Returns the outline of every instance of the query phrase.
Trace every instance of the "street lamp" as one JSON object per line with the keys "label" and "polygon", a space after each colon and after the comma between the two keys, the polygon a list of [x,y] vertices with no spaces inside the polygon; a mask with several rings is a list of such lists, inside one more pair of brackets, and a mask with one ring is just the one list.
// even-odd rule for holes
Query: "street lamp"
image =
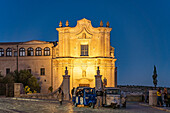
{"label": "street lamp", "polygon": [[18,46],[17,44],[17,49],[13,47],[12,49],[15,50],[14,53],[14,57],[16,57],[16,64],[17,70],[16,70],[18,74]]}
{"label": "street lamp", "polygon": [[[16,77],[18,78],[18,70],[19,72],[18,67],[18,44],[17,46],[17,50],[16,48],[12,48],[14,51],[15,49],[14,54],[14,58],[16,55],[16,69],[17,67],[16,72]],[[17,80],[18,80],[19,79],[17,79]]]}

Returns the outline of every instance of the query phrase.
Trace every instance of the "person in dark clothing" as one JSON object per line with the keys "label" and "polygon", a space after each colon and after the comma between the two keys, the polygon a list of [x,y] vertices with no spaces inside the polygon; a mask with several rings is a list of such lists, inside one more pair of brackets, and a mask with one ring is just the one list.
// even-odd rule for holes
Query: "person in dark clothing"
{"label": "person in dark clothing", "polygon": [[74,86],[73,89],[71,91],[72,96],[73,96],[75,88]]}
{"label": "person in dark clothing", "polygon": [[164,102],[166,105],[167,108],[169,104],[168,103],[168,96],[167,89],[165,87],[163,92],[164,96]]}
{"label": "person in dark clothing", "polygon": [[102,103],[103,91],[100,89],[99,88],[96,92],[97,100],[97,108],[100,107],[102,107]]}
{"label": "person in dark clothing", "polygon": [[62,89],[60,87],[58,91],[58,96],[60,104],[61,106],[62,104],[62,102],[64,94]]}
{"label": "person in dark clothing", "polygon": [[149,93],[147,89],[145,89],[144,96],[144,102],[147,103],[148,103],[149,95]]}
{"label": "person in dark clothing", "polygon": [[163,105],[162,98],[162,93],[160,89],[161,88],[158,88],[157,93],[157,104],[158,106],[162,106]]}
{"label": "person in dark clothing", "polygon": [[72,91],[71,89],[72,99],[72,103],[74,106],[74,102],[73,99],[74,101],[73,97],[75,89],[75,87],[73,87]]}

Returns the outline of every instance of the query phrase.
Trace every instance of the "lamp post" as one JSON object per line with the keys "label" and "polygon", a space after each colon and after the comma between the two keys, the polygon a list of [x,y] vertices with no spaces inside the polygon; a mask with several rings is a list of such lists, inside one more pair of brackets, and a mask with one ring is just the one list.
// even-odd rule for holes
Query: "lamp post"
{"label": "lamp post", "polygon": [[19,56],[18,49],[18,44],[17,47],[17,77],[18,75],[18,54]]}
{"label": "lamp post", "polygon": [[[14,53],[14,58],[16,55],[16,69],[17,67],[16,71],[18,72],[18,46],[17,44],[17,49],[13,47],[12,49],[15,50]],[[16,53],[15,54],[15,52],[16,52]]]}
{"label": "lamp post", "polygon": [[[12,48],[14,51],[14,57],[16,57],[16,77],[18,78],[18,45],[17,43],[17,48],[12,47]],[[17,79],[17,80],[18,80],[19,79]]]}

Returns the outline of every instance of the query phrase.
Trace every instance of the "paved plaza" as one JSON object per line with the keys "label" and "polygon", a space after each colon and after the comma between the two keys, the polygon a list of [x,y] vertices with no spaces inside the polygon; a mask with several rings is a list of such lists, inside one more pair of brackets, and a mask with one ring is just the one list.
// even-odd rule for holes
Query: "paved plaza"
{"label": "paved plaza", "polygon": [[0,113],[74,113],[84,113],[82,112],[89,113],[110,113],[147,113],[166,113],[166,111],[160,110],[147,106],[145,106],[139,103],[133,102],[127,103],[127,108],[116,109],[108,108],[104,108],[94,109],[87,107],[76,107],[72,106],[71,102],[67,101],[64,101],[62,106],[58,104],[60,103],[59,102],[54,100],[53,101],[45,100],[39,100],[33,99],[29,100],[17,100],[14,98],[0,98]]}

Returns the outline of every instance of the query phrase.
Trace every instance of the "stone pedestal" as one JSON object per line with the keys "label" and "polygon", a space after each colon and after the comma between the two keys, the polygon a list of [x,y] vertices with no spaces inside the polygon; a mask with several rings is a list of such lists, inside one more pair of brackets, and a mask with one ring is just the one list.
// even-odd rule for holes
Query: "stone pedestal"
{"label": "stone pedestal", "polygon": [[70,100],[70,75],[63,75],[63,90],[64,96],[64,100]]}
{"label": "stone pedestal", "polygon": [[157,104],[157,93],[156,95],[157,91],[158,90],[149,90],[149,105],[156,106]]}
{"label": "stone pedestal", "polygon": [[65,73],[65,75],[63,75],[63,85],[62,83],[63,87],[62,86],[63,90],[62,88],[64,95],[64,100],[70,100],[70,75],[68,75],[68,71],[66,66]]}
{"label": "stone pedestal", "polygon": [[95,74],[95,88],[96,90],[101,89],[103,88],[102,78],[101,80],[102,75],[100,75],[100,71],[98,66],[97,69],[98,67],[97,74],[96,76]]}
{"label": "stone pedestal", "polygon": [[102,80],[101,79],[102,75],[95,75],[95,88],[96,90],[101,89],[103,85],[102,84]]}

